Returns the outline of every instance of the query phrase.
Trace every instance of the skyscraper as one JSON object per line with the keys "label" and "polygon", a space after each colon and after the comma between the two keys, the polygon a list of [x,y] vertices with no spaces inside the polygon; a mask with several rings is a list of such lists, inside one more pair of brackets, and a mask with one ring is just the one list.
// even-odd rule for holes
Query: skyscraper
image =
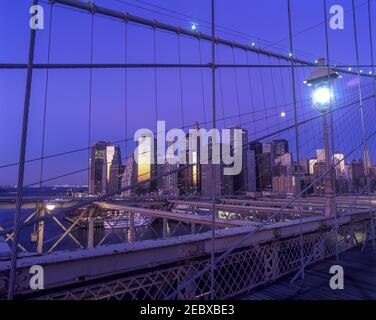
{"label": "skyscraper", "polygon": [[353,193],[354,192],[360,192],[366,185],[366,179],[365,168],[364,163],[362,159],[359,159],[359,161],[353,160],[350,165],[351,185]]}
{"label": "skyscraper", "polygon": [[339,153],[337,153],[333,154],[333,156],[334,162],[336,174],[337,177],[342,176],[344,175],[345,171],[345,166],[344,155]]}
{"label": "skyscraper", "polygon": [[[158,174],[157,155],[157,146],[156,139],[152,137],[146,136],[139,140],[138,144],[134,158],[136,161],[135,167],[137,171],[137,183],[143,182],[154,177]],[[152,191],[156,191],[158,182],[154,181],[149,183],[144,184],[136,189],[141,193],[148,193]]]}
{"label": "skyscraper", "polygon": [[[180,194],[185,195],[198,195],[201,191],[201,173],[202,165],[200,165],[200,139],[197,139],[197,144],[193,143],[189,134],[186,134],[186,163],[189,163],[193,165],[178,173],[178,182],[179,186]],[[196,129],[199,129],[197,123],[196,125]],[[184,165],[183,163],[178,165]]]}
{"label": "skyscraper", "polygon": [[274,162],[274,159],[284,154],[289,152],[289,150],[288,141],[284,139],[277,139],[275,140],[274,140],[270,143],[271,147],[272,159]]}
{"label": "skyscraper", "polygon": [[[245,193],[249,191],[256,191],[251,189],[249,185],[253,181],[248,181],[251,179],[250,175],[253,170],[247,166],[248,162],[248,157],[252,157],[252,153],[247,146],[248,146],[248,131],[245,129],[238,126],[230,128],[231,132],[230,137],[231,148],[233,153],[237,152],[241,152],[242,162],[242,169],[240,174],[234,176],[233,179],[234,187],[233,185],[234,193]],[[242,146],[241,150],[235,150],[235,143],[234,139],[235,137],[234,130],[241,130],[242,134]]]}
{"label": "skyscraper", "polygon": [[[108,142],[103,141],[99,141],[91,147],[90,157],[89,162],[89,194],[95,195],[110,192],[111,167],[113,163],[114,165],[113,173],[115,174],[116,167],[120,170],[121,161],[121,157],[120,148]],[[120,174],[117,174],[118,179]]]}
{"label": "skyscraper", "polygon": [[259,157],[260,159],[260,154],[262,154],[262,145],[261,143],[257,141],[253,141],[248,144],[248,149],[254,153],[255,167],[255,173],[256,187],[256,191],[261,191],[261,187],[260,170],[259,164],[260,162]]}
{"label": "skyscraper", "polygon": [[[127,158],[122,178],[121,187],[123,188],[137,183],[137,164],[135,160],[133,155],[132,155]],[[128,189],[123,192],[122,195],[126,197],[129,197],[135,194],[135,189]]]}

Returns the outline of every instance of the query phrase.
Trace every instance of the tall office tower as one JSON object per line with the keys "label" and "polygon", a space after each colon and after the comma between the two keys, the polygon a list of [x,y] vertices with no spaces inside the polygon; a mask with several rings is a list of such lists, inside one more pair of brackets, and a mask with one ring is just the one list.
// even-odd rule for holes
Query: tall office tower
{"label": "tall office tower", "polygon": [[[218,196],[222,194],[222,182],[223,166],[220,164],[212,164],[212,158],[213,144],[211,139],[209,139],[207,147],[208,149],[208,159],[207,163],[201,163],[205,161],[202,161],[199,166],[200,168],[200,186],[201,196],[208,197],[212,195],[214,186],[214,196]],[[204,143],[202,140],[200,143]],[[205,147],[207,146],[202,146]]]}
{"label": "tall office tower", "polygon": [[[186,164],[194,164],[183,170],[178,173],[178,182],[181,195],[199,195],[201,190],[201,176],[200,153],[200,139],[197,139],[197,145],[193,148],[195,144],[191,141],[188,133],[186,136]],[[183,166],[185,164],[178,164]],[[197,130],[198,128],[197,124],[196,126]]]}
{"label": "tall office tower", "polygon": [[273,176],[279,176],[283,175],[286,176],[290,176],[294,173],[293,166],[292,153],[285,153],[279,156],[277,156],[274,160]]}
{"label": "tall office tower", "polygon": [[316,152],[316,157],[318,162],[323,162],[327,161],[325,159],[325,150],[323,149],[317,149]]}
{"label": "tall office tower", "polygon": [[260,190],[263,191],[272,187],[272,181],[274,166],[275,159],[287,153],[289,149],[288,145],[288,141],[284,139],[279,139],[262,145],[262,153],[258,156],[259,176],[260,186]]}
{"label": "tall office tower", "polygon": [[[156,139],[150,136],[141,138],[138,142],[137,148],[134,157],[136,161],[137,173],[137,182],[140,183],[157,176],[158,172],[157,157],[157,146]],[[138,193],[145,194],[151,192],[156,191],[158,183],[158,181],[151,181],[153,182],[143,184],[136,189]]]}
{"label": "tall office tower", "polygon": [[310,173],[310,160],[308,159],[302,159],[299,161],[300,167],[301,169],[303,174],[305,175],[309,175]]}
{"label": "tall office tower", "polygon": [[265,143],[263,144],[262,145],[262,153],[267,153],[272,154],[272,147],[271,143]]}
{"label": "tall office tower", "polygon": [[260,154],[259,153],[258,160],[259,176],[260,190],[263,191],[272,187],[273,166],[272,161],[271,154],[268,152],[264,152]]}
{"label": "tall office tower", "polygon": [[246,158],[247,178],[247,187],[246,191],[249,192],[256,192],[257,188],[257,180],[256,159],[256,152],[248,143],[245,150],[246,154]]}
{"label": "tall office tower", "polygon": [[116,164],[121,159],[120,152],[120,148],[108,142],[103,141],[99,141],[91,147],[90,157],[89,162],[89,194],[95,195],[104,193],[109,192],[110,178],[110,168],[114,159]]}
{"label": "tall office tower", "polygon": [[313,176],[315,181],[316,181],[314,185],[314,193],[323,196],[325,193],[325,183],[326,179],[324,174],[326,171],[326,163],[322,161],[319,161],[314,164],[313,169]]}
{"label": "tall office tower", "polygon": [[[245,193],[249,191],[256,191],[248,184],[251,183],[252,185],[252,181],[250,181],[253,169],[248,167],[248,157],[252,157],[252,152],[249,151],[248,142],[248,130],[244,129],[239,126],[234,127],[230,128],[230,140],[231,150],[233,154],[237,153],[241,153],[242,161],[242,169],[239,175],[233,175],[233,190],[235,194],[240,193]],[[235,150],[235,140],[234,142],[235,137],[234,130],[241,130],[242,136],[242,148],[239,150]],[[252,161],[252,159],[249,160]]]}
{"label": "tall office tower", "polygon": [[280,196],[293,195],[297,194],[297,190],[298,185],[297,184],[297,180],[296,176],[292,175],[283,175],[279,176],[273,176],[272,179],[273,192],[279,195]]}
{"label": "tall office tower", "polygon": [[353,160],[350,164],[350,171],[351,183],[352,191],[354,192],[358,192],[362,190],[366,185],[366,180],[365,169],[363,160],[360,159],[359,161]]}
{"label": "tall office tower", "polygon": [[[172,174],[166,175],[160,179],[159,191],[160,190],[164,195],[173,196],[171,197],[179,196],[178,174],[177,172]],[[158,166],[159,170],[158,174],[162,174],[170,172],[178,168],[178,164],[174,164],[166,163],[166,164]]]}
{"label": "tall office tower", "polygon": [[222,173],[221,166],[220,164],[214,164],[208,163],[210,164],[202,164],[200,165],[201,169],[201,195],[205,197],[208,197],[212,195],[212,186],[214,186],[214,195],[217,196],[222,194],[222,187],[221,183],[222,183],[221,177]]}
{"label": "tall office tower", "polygon": [[366,176],[368,176],[371,168],[372,167],[372,163],[370,157],[369,151],[368,148],[365,148],[364,151],[364,172]]}
{"label": "tall office tower", "polygon": [[250,150],[254,151],[255,159],[255,169],[256,187],[256,191],[261,191],[261,184],[259,163],[260,161],[259,160],[260,154],[262,154],[263,145],[259,142],[258,141],[254,141],[249,143],[249,150]]}
{"label": "tall office tower", "polygon": [[[135,160],[133,155],[132,155],[127,158],[122,178],[121,186],[122,188],[127,187],[133,185],[137,183],[137,164]],[[124,191],[123,190],[122,194],[124,197],[128,197],[132,196],[137,193],[135,189],[129,189]]]}
{"label": "tall office tower", "polygon": [[310,159],[309,162],[309,173],[310,175],[314,175],[314,165],[318,162],[317,159],[313,158],[315,159]]}
{"label": "tall office tower", "polygon": [[288,141],[284,139],[277,139],[275,140],[274,140],[270,143],[271,147],[272,159],[274,162],[274,159],[284,154],[289,152],[289,150]]}
{"label": "tall office tower", "polygon": [[108,192],[119,194],[121,187],[121,181],[123,173],[124,167],[121,163],[120,149],[119,148],[119,152],[116,152],[113,158],[112,162],[110,166],[110,170],[108,188]]}
{"label": "tall office tower", "polygon": [[345,174],[345,166],[344,155],[339,153],[334,153],[333,156],[334,163],[335,167],[336,175],[337,177],[342,176]]}
{"label": "tall office tower", "polygon": [[[176,172],[171,174],[163,176],[158,182],[159,183],[158,188],[162,194],[172,196],[178,196],[180,192],[179,191],[178,176],[178,172]],[[179,164],[172,164],[172,160],[174,159],[175,154],[168,154],[166,157],[166,163],[164,164],[158,165],[158,174],[165,174],[172,171],[177,169],[179,166]],[[168,142],[168,147],[174,147],[174,141]]]}
{"label": "tall office tower", "polygon": [[273,191],[279,195],[284,196],[288,194],[296,194],[298,189],[298,184],[297,178],[294,174],[294,170],[292,157],[291,153],[283,153],[275,158],[274,163],[272,183]]}

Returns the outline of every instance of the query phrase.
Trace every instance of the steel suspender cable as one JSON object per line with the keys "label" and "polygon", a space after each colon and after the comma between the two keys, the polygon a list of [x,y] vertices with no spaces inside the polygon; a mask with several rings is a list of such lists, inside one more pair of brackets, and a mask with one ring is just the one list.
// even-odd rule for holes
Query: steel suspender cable
{"label": "steel suspender cable", "polygon": [[[44,167],[45,139],[46,125],[47,103],[48,94],[49,74],[49,69],[46,69],[45,87],[44,98],[43,122],[42,127],[42,138],[41,155],[40,160],[41,158],[40,167],[40,187],[42,187],[43,173]],[[47,59],[47,64],[51,63],[50,62],[51,41],[53,10],[53,3],[51,3],[50,6],[50,14],[49,25],[48,38]]]}
{"label": "steel suspender cable", "polygon": [[[178,70],[179,74],[180,98],[181,110],[182,124],[183,128],[185,123],[184,118],[184,107],[183,94],[183,90],[182,85],[183,87],[182,80],[182,70],[179,66]],[[180,37],[181,37],[180,33],[177,33],[178,41],[178,61],[180,65],[181,63],[181,48]]]}
{"label": "steel suspender cable", "polygon": [[[331,139],[331,156],[330,165],[331,169],[330,173],[332,181],[332,187],[333,195],[332,204],[334,212],[335,225],[336,245],[336,259],[337,265],[339,262],[339,254],[338,231],[338,227],[339,229],[337,215],[336,196],[337,192],[336,191],[336,175],[334,163],[334,154],[335,150],[334,143],[334,134],[333,111],[332,111],[334,103],[332,95],[330,98],[330,111],[329,113],[330,117]],[[331,92],[333,92],[333,81],[330,77],[330,71],[329,66],[330,62],[329,41],[328,32],[327,11],[327,4],[326,0],[323,0],[324,17],[325,23],[324,25],[325,29],[325,36],[326,58],[328,67],[327,68],[328,76],[328,80]],[[325,155],[328,157],[330,155]],[[323,116],[326,117],[326,115]]]}
{"label": "steel suspender cable", "polygon": [[[249,90],[250,98],[250,110],[253,114],[254,112],[254,98],[253,94],[251,77],[250,70],[251,69],[247,68],[247,74]],[[250,63],[249,62],[248,52],[245,50],[244,50],[246,58],[246,64]],[[256,121],[253,121],[253,125],[254,133],[256,132]]]}
{"label": "steel suspender cable", "polygon": [[[125,128],[124,126],[125,136],[124,142],[125,152],[125,159],[129,158],[128,157],[128,69],[124,67],[124,113],[125,119],[124,117],[124,122]],[[125,37],[124,42],[124,60],[126,64],[128,60],[128,21],[126,20],[125,19],[124,30]]]}
{"label": "steel suspender cable", "polygon": [[[294,66],[294,61],[295,60],[291,59],[291,69],[292,89],[293,101],[294,115],[295,137],[296,151],[298,178],[297,189],[299,208],[299,226],[300,250],[300,254],[302,273],[302,278],[304,278],[304,269],[303,271],[304,263],[303,236],[302,231],[302,211],[300,191],[301,191],[301,179],[300,156],[299,135],[298,122],[298,118],[296,96],[295,71]],[[290,47],[290,54],[292,59],[294,50],[293,45],[292,26],[291,5],[291,1],[287,0],[288,18],[289,39]]]}
{"label": "steel suspender cable", "polygon": [[[222,78],[222,74],[221,69],[218,69],[219,87],[220,91],[221,107],[223,122],[223,127],[226,128],[225,112],[224,109],[225,108],[224,104],[223,87]],[[219,57],[219,45],[220,44],[216,43],[216,57],[218,64],[220,60]]]}
{"label": "steel suspender cable", "polygon": [[[204,81],[203,74],[203,68],[200,68],[201,87],[202,95],[202,100],[203,112],[204,122],[206,122],[206,112],[205,95]],[[202,55],[201,44],[201,40],[199,37],[198,41],[199,59],[199,63],[202,64]]]}
{"label": "steel suspender cable", "polygon": [[[157,79],[157,68],[154,68],[154,84],[155,102],[155,119],[156,131],[158,135],[157,129],[158,113],[158,98]],[[153,42],[154,60],[155,65],[157,62],[157,56],[156,37],[156,28],[154,28],[153,33]]]}
{"label": "steel suspender cable", "polygon": [[[262,73],[261,68],[258,68],[258,71],[260,79],[260,83],[262,95],[262,100],[263,110],[267,115],[266,102],[265,93],[264,82]],[[258,60],[258,64],[261,64],[261,57],[259,53],[257,56]],[[266,120],[266,127],[269,127],[269,122],[267,117]]]}
{"label": "steel suspender cable", "polygon": [[[373,38],[373,34],[372,27],[373,29],[372,22],[372,13],[371,0],[368,0],[368,23],[369,35],[370,47],[370,51],[372,70],[372,74],[375,75],[374,55]],[[376,78],[374,78],[372,82],[373,84],[373,91],[375,95],[376,93]],[[375,111],[376,109],[376,96],[374,100],[375,106]]]}
{"label": "steel suspender cable", "polygon": [[215,231],[216,225],[215,223],[216,219],[215,196],[215,191],[216,175],[217,173],[214,169],[213,159],[214,159],[213,153],[215,140],[216,138],[215,134],[216,124],[216,81],[215,58],[215,0],[211,0],[211,37],[212,35],[211,44],[211,54],[212,76],[212,114],[213,128],[211,158],[211,168],[212,184],[211,188],[212,206],[212,217],[211,250],[211,262],[210,275],[211,281],[210,294],[211,300],[214,300],[216,296],[215,291]]}
{"label": "steel suspender cable", "polygon": [[[17,256],[19,237],[19,233],[21,226],[21,212],[24,182],[25,156],[26,152],[27,136],[29,115],[30,99],[31,92],[32,72],[33,72],[32,67],[34,58],[34,54],[36,33],[36,28],[31,28],[29,44],[28,63],[24,104],[22,126],[21,140],[20,145],[19,164],[17,188],[16,205],[14,224],[13,231],[14,235],[11,253],[10,271],[8,289],[8,299],[13,301],[15,290],[17,264]],[[38,0],[33,0],[33,5],[38,5]]]}
{"label": "steel suspender cable", "polygon": [[[357,32],[357,25],[355,4],[355,0],[352,0],[353,15],[354,37],[355,48],[357,69],[358,77],[358,81],[359,101],[361,121],[362,135],[363,144],[364,150],[363,154],[364,160],[364,170],[366,177],[366,186],[369,197],[371,192],[370,185],[370,175],[369,168],[370,170],[369,155],[368,145],[367,142],[365,128],[364,109],[362,93],[360,72],[359,63],[358,37]],[[370,200],[370,211],[371,229],[371,233],[373,245],[375,248],[373,213],[371,207],[371,197]]]}
{"label": "steel suspender cable", "polygon": [[[93,68],[89,68],[89,93],[88,114],[88,157],[89,161],[91,161],[95,159],[91,159],[91,128],[92,106],[92,92],[93,72]],[[94,13],[95,15],[94,6],[92,2],[91,1],[92,6],[91,17],[91,21],[90,42],[90,63],[94,62],[93,61],[93,49],[94,19]],[[90,187],[91,172],[92,171],[88,170],[88,184]],[[89,192],[90,194],[90,189]]]}
{"label": "steel suspender cable", "polygon": [[[242,126],[242,122],[240,114],[241,114],[240,107],[240,100],[239,95],[238,80],[237,69],[235,66],[233,69],[234,73],[235,83],[235,89],[236,99],[238,114],[239,121],[240,127]],[[234,66],[235,64],[235,58],[234,47],[232,47],[232,59]]]}
{"label": "steel suspender cable", "polygon": [[[44,100],[43,120],[42,129],[42,144],[41,149],[40,176],[40,180],[39,187],[41,188],[43,184],[44,159],[45,145],[46,120],[47,110],[48,87],[49,81],[49,69],[46,69]],[[52,28],[53,8],[53,4],[51,1],[50,7],[50,11],[49,28],[48,33],[47,64],[51,63],[50,62],[51,40]],[[37,232],[37,239],[36,243],[43,242],[40,237],[40,232]],[[34,228],[34,233],[41,227],[35,223]],[[37,209],[37,214],[38,218],[40,216],[41,210]]]}
{"label": "steel suspender cable", "polygon": [[[368,0],[368,26],[369,32],[370,48],[370,52],[372,68],[372,74],[375,75],[374,58],[373,49],[374,51],[373,42],[372,19],[371,0]],[[375,250],[376,246],[375,233],[374,214],[372,210],[371,213],[371,218],[372,238],[373,247]],[[375,77],[372,81],[373,87],[373,94],[375,95],[374,99],[374,103],[375,109],[376,111],[376,79]]]}

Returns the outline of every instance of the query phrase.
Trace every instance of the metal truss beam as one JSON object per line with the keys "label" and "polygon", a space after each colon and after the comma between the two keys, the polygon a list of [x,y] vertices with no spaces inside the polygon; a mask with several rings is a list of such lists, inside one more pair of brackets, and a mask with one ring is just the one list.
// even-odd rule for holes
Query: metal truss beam
{"label": "metal truss beam", "polygon": [[[178,221],[182,221],[188,223],[202,224],[207,225],[211,225],[212,223],[211,217],[197,215],[186,213],[171,212],[165,211],[148,209],[139,207],[133,207],[115,204],[103,202],[95,202],[94,204],[98,206],[103,209],[117,210],[132,213],[136,213],[152,217],[156,217],[171,220]],[[238,220],[230,219],[226,219],[216,218],[216,225],[220,227],[234,227],[252,225],[256,225],[249,222]]]}

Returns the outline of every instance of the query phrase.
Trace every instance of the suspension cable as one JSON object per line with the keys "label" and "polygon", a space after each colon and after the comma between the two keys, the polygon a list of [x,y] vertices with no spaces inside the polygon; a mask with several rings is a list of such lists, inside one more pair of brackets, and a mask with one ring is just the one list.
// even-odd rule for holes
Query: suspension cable
{"label": "suspension cable", "polygon": [[[334,211],[336,243],[336,263],[339,264],[339,250],[338,235],[339,229],[337,216],[336,191],[336,175],[334,163],[334,154],[335,150],[334,143],[334,132],[333,111],[332,111],[334,103],[332,95],[329,102],[330,104],[330,109],[329,113],[330,117],[331,139],[331,148],[332,150],[330,159],[326,159],[327,163],[330,161],[330,165],[331,169],[330,173],[332,181],[332,185],[333,199],[330,199]],[[324,25],[325,29],[325,41],[326,59],[328,79],[329,84],[331,93],[333,89],[334,86],[333,81],[330,77],[330,67],[329,69],[330,61],[329,41],[328,32],[327,9],[327,1],[323,0],[324,19],[325,23]],[[325,156],[329,158],[329,154]]]}
{"label": "suspension cable", "polygon": [[[302,219],[302,209],[300,192],[301,190],[301,177],[302,179],[300,164],[300,152],[299,139],[298,116],[297,110],[296,91],[295,76],[294,61],[295,60],[291,59],[291,73],[292,85],[293,105],[294,115],[295,137],[296,153],[297,163],[297,167],[298,179],[297,188],[299,211],[299,234],[300,250],[301,268],[305,267],[304,266],[304,253],[303,242]],[[287,0],[288,20],[289,38],[290,50],[290,54],[292,58],[294,50],[293,44],[292,27],[291,4],[291,0]],[[304,280],[304,270],[302,270],[302,277]]]}
{"label": "suspension cable", "polygon": [[[155,103],[155,117],[156,133],[157,131],[158,111],[158,93],[157,72],[157,68],[154,68],[154,85]],[[156,34],[156,28],[154,28],[153,31],[153,44],[154,62],[156,65],[157,61],[157,53]],[[179,62],[180,64],[180,60],[179,58]]]}
{"label": "suspension cable", "polygon": [[[220,68],[218,69],[219,87],[220,93],[221,107],[223,122],[223,126],[225,129],[226,125],[225,113],[224,108],[225,110],[224,101],[223,88],[222,73]],[[219,45],[220,44],[216,43],[216,56],[217,62],[218,64],[220,60],[219,51]]]}
{"label": "suspension cable", "polygon": [[[88,141],[87,145],[88,151],[88,157],[89,161],[93,161],[95,159],[91,159],[91,128],[92,106],[92,92],[93,72],[93,68],[89,68],[89,93],[88,114]],[[90,63],[94,62],[93,61],[93,44],[94,38],[93,40],[94,30],[94,16],[95,12],[93,9],[91,12],[91,20],[90,41]],[[91,170],[89,170],[88,173],[88,180],[90,186],[91,174]],[[93,5],[92,1],[91,4]]]}
{"label": "suspension cable", "polygon": [[[181,116],[182,121],[182,125],[183,127],[185,122],[184,119],[184,108],[183,91],[182,74],[182,70],[179,66],[178,70],[179,74],[179,78],[180,96]],[[180,37],[181,37],[180,33],[177,33],[178,43],[178,63],[181,64],[181,48]]]}
{"label": "suspension cable", "polygon": [[352,0],[353,15],[354,37],[355,48],[357,69],[358,77],[358,82],[359,102],[361,121],[362,135],[363,143],[364,151],[363,149],[364,167],[364,172],[366,176],[366,186],[369,198],[370,206],[370,211],[369,211],[371,223],[371,233],[372,237],[373,247],[376,248],[374,231],[373,212],[371,208],[371,204],[370,191],[371,193],[370,184],[370,171],[369,173],[370,166],[368,145],[367,142],[365,128],[364,109],[362,92],[361,83],[359,63],[359,52],[358,43],[357,24],[355,2],[355,0]]}
{"label": "suspension cable", "polygon": [[[235,66],[233,69],[235,81],[235,88],[236,100],[238,113],[239,123],[241,128],[242,124],[242,120],[240,114],[241,114],[240,107],[240,99],[239,95],[238,80],[237,69]],[[234,65],[236,64],[235,62],[235,58],[234,47],[232,47],[232,60]]]}
{"label": "suspension cable", "polygon": [[[124,129],[125,137],[124,141],[125,153],[125,159],[127,159],[128,155],[128,69],[124,67],[124,117],[125,115],[124,122]],[[128,61],[128,20],[125,20],[124,29],[124,33],[125,37],[124,42],[124,60],[126,64]]]}
{"label": "suspension cable", "polygon": [[[40,187],[42,187],[43,173],[44,167],[45,145],[46,120],[47,108],[48,87],[49,81],[49,69],[46,69],[45,87],[44,98],[43,122],[42,127],[42,139],[40,168]],[[48,38],[47,59],[47,64],[51,63],[50,62],[51,41],[53,10],[53,3],[51,3],[50,6],[50,14],[49,25]]]}
{"label": "suspension cable", "polygon": [[[206,111],[205,96],[205,92],[203,74],[203,68],[200,68],[201,89],[202,97],[202,102],[203,112],[204,122],[206,122]],[[202,64],[202,55],[201,44],[201,40],[199,37],[198,42],[199,59],[199,63]]]}
{"label": "suspension cable", "polygon": [[[10,271],[8,289],[8,299],[13,300],[15,291],[17,263],[19,236],[20,230],[22,225],[21,220],[22,201],[24,182],[25,158],[26,150],[30,103],[31,87],[33,67],[32,69],[34,55],[36,32],[36,28],[31,28],[29,44],[28,65],[26,80],[26,84],[24,104],[22,126],[19,160],[18,181],[17,186],[16,207],[13,231],[14,235],[11,251]],[[33,0],[33,4],[34,6],[38,5],[38,0]]]}

